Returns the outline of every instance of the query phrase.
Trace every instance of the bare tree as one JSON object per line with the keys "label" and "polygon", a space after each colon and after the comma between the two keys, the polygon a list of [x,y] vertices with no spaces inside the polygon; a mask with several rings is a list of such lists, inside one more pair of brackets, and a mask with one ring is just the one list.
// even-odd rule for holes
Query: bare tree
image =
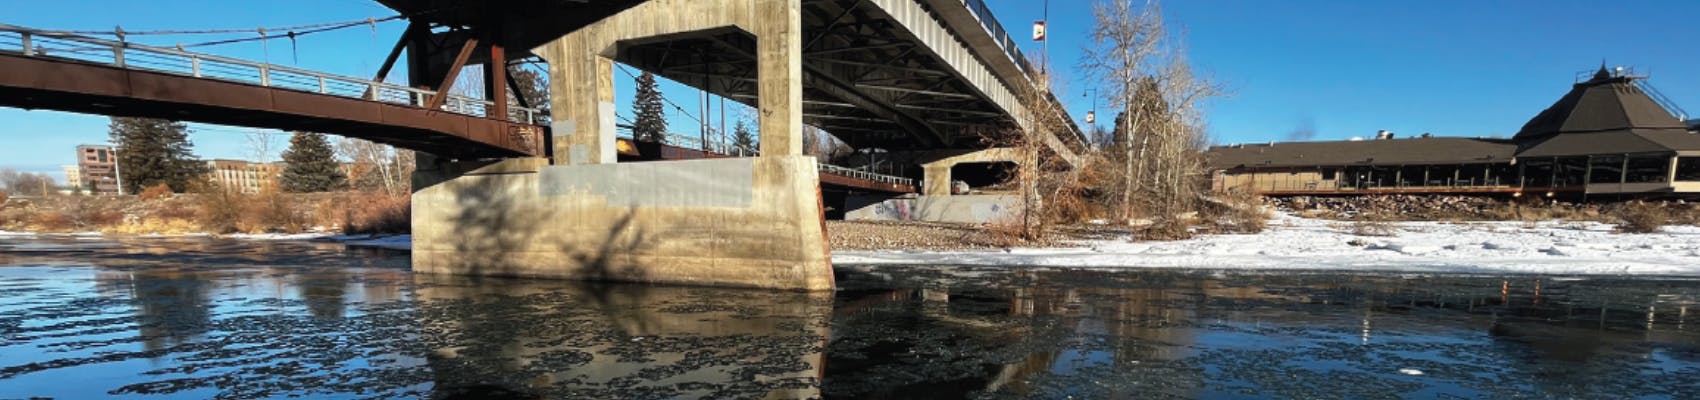
{"label": "bare tree", "polygon": [[244,133],[249,143],[252,160],[259,163],[265,163],[270,162],[274,140],[280,132],[278,131],[266,129],[251,129]]}
{"label": "bare tree", "polygon": [[396,149],[390,146],[358,139],[345,138],[339,140],[336,147],[339,156],[354,164],[354,173],[350,177],[351,187],[362,190],[380,191],[390,194],[403,194],[411,190],[410,185],[411,177],[414,167],[414,152]]}
{"label": "bare tree", "polygon": [[1159,3],[1153,0],[1136,7],[1132,0],[1099,0],[1094,6],[1096,24],[1092,33],[1092,46],[1087,49],[1081,66],[1105,85],[1109,102],[1121,109],[1114,130],[1114,157],[1121,168],[1120,197],[1117,207],[1120,218],[1129,223],[1142,214],[1184,232],[1181,216],[1191,211],[1201,186],[1197,181],[1202,172],[1202,151],[1205,144],[1202,113],[1198,107],[1202,100],[1219,92],[1215,85],[1195,76],[1177,40],[1166,30]]}
{"label": "bare tree", "polygon": [[51,177],[45,174],[39,174],[19,171],[11,169],[0,169],[0,190],[13,195],[38,196],[51,194],[56,185]]}
{"label": "bare tree", "polygon": [[[1102,82],[1106,87],[1101,92],[1109,103],[1122,109],[1115,130],[1122,132],[1128,139],[1140,131],[1147,115],[1138,111],[1143,108],[1140,102],[1150,96],[1141,97],[1140,78],[1147,76],[1150,60],[1158,50],[1158,45],[1165,33],[1159,7],[1154,2],[1136,8],[1131,0],[1101,0],[1093,4],[1095,24],[1090,36],[1093,43],[1084,51],[1081,65],[1090,76]],[[1133,140],[1124,140],[1120,143],[1121,161],[1124,168],[1120,205],[1120,216],[1125,222],[1133,219],[1132,199],[1135,183],[1139,181],[1134,164],[1136,153]]]}

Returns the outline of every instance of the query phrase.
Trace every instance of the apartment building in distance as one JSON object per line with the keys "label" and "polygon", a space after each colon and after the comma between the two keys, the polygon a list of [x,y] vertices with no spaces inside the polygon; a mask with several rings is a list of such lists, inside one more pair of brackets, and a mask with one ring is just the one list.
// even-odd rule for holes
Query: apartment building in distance
{"label": "apartment building in distance", "polygon": [[64,186],[68,189],[74,192],[82,189],[81,169],[80,166],[74,165],[61,166],[65,176]]}
{"label": "apartment building in distance", "polygon": [[209,179],[223,189],[245,193],[258,193],[268,187],[275,186],[284,167],[284,163],[259,163],[240,160],[216,159],[206,162],[209,168]]}
{"label": "apartment building in distance", "polygon": [[84,191],[91,194],[101,195],[118,194],[119,190],[116,171],[117,165],[116,154],[112,146],[102,145],[81,145],[76,147],[77,157],[77,173],[75,179],[71,179],[71,173],[67,171],[67,184],[80,187]]}

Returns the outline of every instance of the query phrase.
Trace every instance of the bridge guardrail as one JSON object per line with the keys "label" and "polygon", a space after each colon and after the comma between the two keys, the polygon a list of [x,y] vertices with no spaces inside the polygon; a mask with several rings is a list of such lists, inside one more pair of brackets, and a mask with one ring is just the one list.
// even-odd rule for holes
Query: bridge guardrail
{"label": "bridge guardrail", "polygon": [[[1030,81],[1036,81],[1033,76],[1034,68],[1020,50],[1015,39],[1011,38],[1008,32],[995,17],[983,0],[962,0],[965,5],[997,43],[1016,64]],[[1060,120],[1067,122],[1071,127],[1077,142],[1084,144],[1086,140],[1084,133],[1062,109],[1061,102],[1047,92],[1048,99],[1054,105],[1052,112],[1058,114]]]}
{"label": "bridge guardrail", "polygon": [[[755,156],[759,155],[759,151],[729,144],[721,143],[709,143],[705,151],[701,138],[668,132],[666,136],[669,144],[685,148],[717,154],[739,157]],[[889,184],[913,186],[915,181],[910,178],[881,174],[869,171],[823,163],[817,163],[819,172],[832,174],[876,182]],[[635,140],[629,130],[621,130],[617,136],[628,139]]]}
{"label": "bridge guardrail", "polygon": [[913,179],[909,178],[880,174],[863,170],[850,168],[824,163],[817,163],[820,172],[844,176],[888,184],[913,186]]}
{"label": "bridge guardrail", "polygon": [[[290,67],[126,42],[101,39],[67,33],[38,30],[14,25],[0,24],[0,52],[21,54],[26,57],[58,58],[138,70],[256,85],[268,87],[421,107],[438,92],[365,79],[325,73]],[[547,125],[550,119],[538,109],[510,106],[508,116],[491,116],[489,111],[494,105],[492,101],[451,94],[444,101],[443,110],[458,114],[489,118],[501,118],[516,122],[537,125]]]}
{"label": "bridge guardrail", "polygon": [[1011,38],[1008,32],[994,16],[984,0],[963,0],[972,15],[978,18],[983,26],[998,44],[1030,78],[1033,73],[1033,68],[1020,50],[1015,40]]}

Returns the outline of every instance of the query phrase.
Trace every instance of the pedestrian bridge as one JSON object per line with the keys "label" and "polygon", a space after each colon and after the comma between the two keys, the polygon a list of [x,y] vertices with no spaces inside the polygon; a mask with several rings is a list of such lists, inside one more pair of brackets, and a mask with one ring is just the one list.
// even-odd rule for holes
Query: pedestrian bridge
{"label": "pedestrian bridge", "polygon": [[[0,105],[29,109],[42,109],[119,116],[144,117],[285,130],[333,133],[454,158],[542,156],[541,134],[548,131],[549,117],[536,108],[510,107],[505,116],[496,115],[493,101],[451,94],[434,110],[424,108],[438,95],[436,91],[245,60],[0,24],[0,72]],[[915,192],[913,180],[821,163],[822,181],[838,186],[878,192]],[[678,135],[676,139],[700,150],[703,144]],[[703,152],[716,157],[733,157],[722,145],[720,153]]]}
{"label": "pedestrian bridge", "polygon": [[466,158],[543,156],[542,136],[549,121],[535,108],[514,107],[497,114],[492,101],[370,80],[225,57],[0,24],[0,106],[134,117],[143,117],[295,131],[325,132],[453,157]]}

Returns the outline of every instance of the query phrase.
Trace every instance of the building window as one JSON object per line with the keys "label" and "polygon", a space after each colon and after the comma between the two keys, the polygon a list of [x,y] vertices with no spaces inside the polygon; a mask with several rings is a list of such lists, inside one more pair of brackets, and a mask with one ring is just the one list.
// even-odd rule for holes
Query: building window
{"label": "building window", "polygon": [[1665,183],[1669,172],[1670,158],[1663,156],[1638,156],[1628,158],[1628,167],[1626,179],[1626,183]]}
{"label": "building window", "polygon": [[1553,169],[1554,163],[1554,159],[1530,159],[1523,162],[1523,169],[1524,185],[1530,187],[1548,187],[1552,185]]}
{"label": "building window", "polygon": [[1590,169],[1588,183],[1593,184],[1609,184],[1622,183],[1622,178],[1624,157],[1620,156],[1596,156],[1589,161]]}
{"label": "building window", "polygon": [[1700,157],[1682,157],[1678,159],[1676,171],[1676,181],[1688,181],[1690,182],[1700,181]]}
{"label": "building window", "polygon": [[1556,159],[1556,170],[1554,186],[1560,187],[1575,186],[1582,185],[1586,176],[1588,165],[1588,159],[1585,157],[1565,157]]}
{"label": "building window", "polygon": [[1337,170],[1332,168],[1326,168],[1322,170],[1321,175],[1321,180],[1337,180]]}

